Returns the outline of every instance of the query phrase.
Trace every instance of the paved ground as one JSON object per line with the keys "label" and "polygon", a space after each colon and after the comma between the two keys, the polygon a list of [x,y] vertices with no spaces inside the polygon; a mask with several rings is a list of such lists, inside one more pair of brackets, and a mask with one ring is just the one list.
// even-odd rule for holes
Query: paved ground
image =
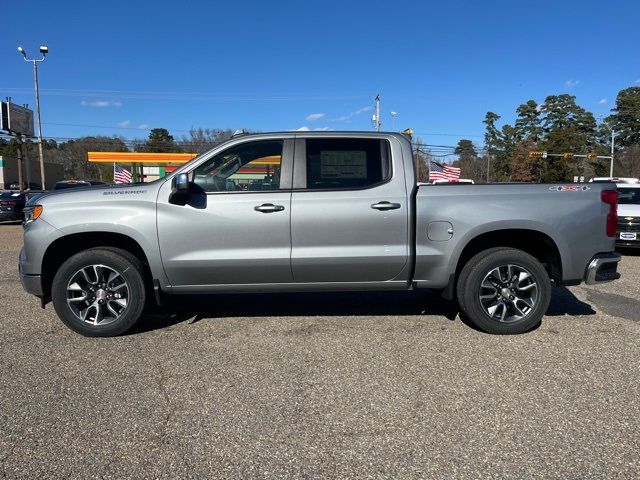
{"label": "paved ground", "polygon": [[429,294],[262,295],[217,297],[203,301],[186,299],[164,316],[148,317],[133,334],[113,339],[86,339],[64,328],[50,307],[43,311],[36,300],[22,293],[16,273],[16,258],[20,242],[20,226],[0,225],[0,478],[88,478],[159,477],[290,478],[365,477],[390,478],[636,478],[640,477],[640,256],[625,256],[621,268],[625,279],[599,288],[581,287],[556,290],[550,312],[539,329],[523,336],[497,337],[477,332],[460,321],[453,307]]}

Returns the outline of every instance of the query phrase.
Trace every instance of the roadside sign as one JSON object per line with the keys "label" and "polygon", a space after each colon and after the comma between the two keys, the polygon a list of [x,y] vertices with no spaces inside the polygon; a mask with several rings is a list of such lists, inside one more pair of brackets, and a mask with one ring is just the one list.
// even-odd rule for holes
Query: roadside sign
{"label": "roadside sign", "polygon": [[33,111],[27,108],[11,102],[0,102],[0,130],[19,135],[24,135],[28,137],[34,137],[34,116]]}

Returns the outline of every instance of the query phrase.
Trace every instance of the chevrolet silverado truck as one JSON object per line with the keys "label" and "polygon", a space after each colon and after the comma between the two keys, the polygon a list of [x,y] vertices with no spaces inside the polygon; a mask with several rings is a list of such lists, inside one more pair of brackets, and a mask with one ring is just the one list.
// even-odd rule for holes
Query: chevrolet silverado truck
{"label": "chevrolet silverado truck", "polygon": [[240,135],[198,157],[166,177],[147,184],[104,186],[48,193],[27,204],[24,223],[24,245],[19,258],[19,272],[24,289],[40,298],[43,306],[51,301],[60,319],[73,330],[87,336],[112,336],[128,331],[141,317],[146,306],[161,305],[165,295],[263,292],[438,289],[448,300],[457,300],[462,313],[482,331],[499,334],[525,333],[539,324],[548,307],[553,286],[599,283],[616,279],[620,255],[614,252],[617,221],[617,193],[614,184],[548,184],[424,185],[417,182],[411,142],[403,134],[363,132],[290,132]]}

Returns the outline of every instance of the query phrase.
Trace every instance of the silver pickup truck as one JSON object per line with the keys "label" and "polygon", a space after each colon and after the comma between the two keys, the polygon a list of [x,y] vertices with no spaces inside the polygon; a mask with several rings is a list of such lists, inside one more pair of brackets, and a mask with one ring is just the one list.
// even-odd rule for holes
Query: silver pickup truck
{"label": "silver pickup truck", "polygon": [[509,334],[525,332],[537,326],[549,305],[552,286],[602,282],[618,279],[617,264],[621,257],[615,253],[617,193],[613,184],[574,184],[424,185],[417,183],[411,144],[402,134],[359,132],[289,132],[237,136],[185,165],[170,175],[149,184],[104,186],[45,194],[25,207],[24,246],[20,254],[19,271],[24,289],[40,298],[43,306],[51,300],[60,319],[73,330],[87,336],[116,336],[135,325],[147,305],[160,304],[165,294],[197,294],[254,292],[439,289],[446,299],[457,300],[463,314],[479,328],[490,333]]}

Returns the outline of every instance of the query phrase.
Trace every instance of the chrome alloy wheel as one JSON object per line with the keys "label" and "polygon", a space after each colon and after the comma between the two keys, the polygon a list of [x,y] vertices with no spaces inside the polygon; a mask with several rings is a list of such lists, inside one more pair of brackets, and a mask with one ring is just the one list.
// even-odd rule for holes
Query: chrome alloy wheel
{"label": "chrome alloy wheel", "polygon": [[67,304],[76,317],[82,321],[95,326],[102,326],[110,324],[118,319],[126,310],[129,298],[129,287],[122,274],[111,267],[103,265],[89,265],[77,271],[71,278],[66,287]]}
{"label": "chrome alloy wheel", "polygon": [[484,311],[494,320],[505,323],[515,322],[527,316],[533,309],[538,299],[538,286],[531,272],[520,265],[510,264],[494,268],[485,276],[481,284],[479,299]]}

